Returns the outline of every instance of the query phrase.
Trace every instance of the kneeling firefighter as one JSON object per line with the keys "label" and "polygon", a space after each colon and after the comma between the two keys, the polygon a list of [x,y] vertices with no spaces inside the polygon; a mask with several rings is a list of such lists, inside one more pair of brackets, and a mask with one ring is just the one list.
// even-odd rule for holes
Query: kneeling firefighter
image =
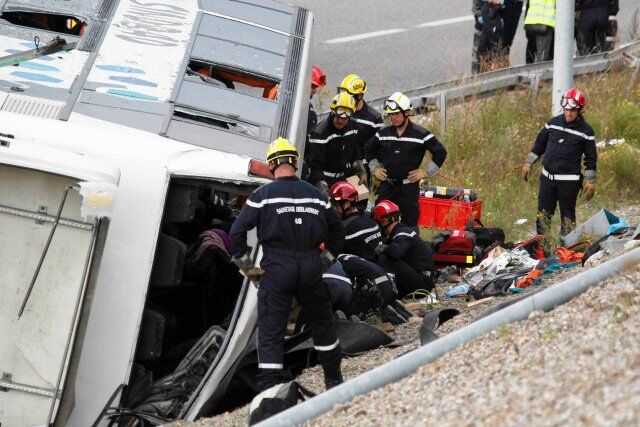
{"label": "kneeling firefighter", "polygon": [[[372,174],[381,183],[377,191],[380,200],[385,199],[398,204],[403,213],[404,223],[409,226],[416,226],[419,214],[418,204],[420,180],[434,176],[440,169],[446,159],[447,153],[446,149],[431,132],[409,120],[413,107],[408,97],[400,92],[395,92],[384,102],[384,111],[391,116],[392,125],[382,128],[366,145],[366,157]],[[424,169],[420,168],[427,150],[433,155],[431,160]]]}
{"label": "kneeling firefighter", "polygon": [[[575,227],[576,215],[575,209],[579,191],[583,189],[585,200],[589,200],[595,195],[595,189],[597,154],[594,131],[582,115],[586,102],[584,94],[575,87],[566,92],[561,99],[563,114],[551,118],[540,132],[530,152],[526,157],[521,173],[521,179],[528,181],[531,173],[531,165],[543,156],[538,199],[538,209],[536,225],[538,234],[544,234],[547,230],[557,205],[559,205],[561,218],[561,235],[566,235]],[[583,176],[581,165],[583,160],[585,170]]]}
{"label": "kneeling firefighter", "polygon": [[333,206],[337,213],[341,216],[345,230],[345,241],[342,252],[345,254],[352,254],[371,262],[377,262],[377,255],[374,250],[382,241],[382,232],[376,222],[368,215],[362,215],[358,210],[358,195],[357,191],[351,184],[346,181],[341,181],[334,184],[330,190]]}
{"label": "kneeling firefighter", "polygon": [[430,291],[435,288],[435,274],[433,257],[430,245],[421,239],[417,230],[413,227],[408,227],[401,222],[401,212],[399,207],[393,202],[386,200],[382,200],[374,207],[373,216],[387,237],[384,242],[375,249],[379,256],[378,262],[385,270],[394,273],[400,297],[402,297],[419,289]]}
{"label": "kneeling firefighter", "polygon": [[378,308],[382,308],[396,300],[398,294],[394,279],[383,268],[376,264],[354,255],[342,254],[337,257],[337,262],[323,274],[323,280],[326,284],[331,298],[334,310],[341,310],[347,315],[365,314],[370,311]]}
{"label": "kneeling firefighter", "polygon": [[[266,160],[276,180],[255,190],[249,197],[243,209],[233,225],[230,233],[233,247],[233,261],[245,275],[258,282],[258,346],[259,373],[257,377],[259,388],[266,392],[256,397],[255,410],[267,416],[283,409],[281,400],[269,398],[267,390],[286,381],[283,371],[283,348],[287,322],[294,296],[306,313],[307,324],[312,330],[314,347],[318,352],[318,359],[323,368],[326,388],[330,388],[341,383],[341,349],[333,320],[330,298],[322,281],[322,274],[332,263],[341,250],[344,239],[344,230],[341,222],[327,198],[311,185],[302,181],[295,175],[299,155],[296,147],[283,138],[279,138],[269,146]],[[259,267],[262,271],[256,271],[247,242],[247,231],[257,227],[257,237],[263,251],[263,257]],[[326,248],[322,252],[318,249],[323,242]]]}

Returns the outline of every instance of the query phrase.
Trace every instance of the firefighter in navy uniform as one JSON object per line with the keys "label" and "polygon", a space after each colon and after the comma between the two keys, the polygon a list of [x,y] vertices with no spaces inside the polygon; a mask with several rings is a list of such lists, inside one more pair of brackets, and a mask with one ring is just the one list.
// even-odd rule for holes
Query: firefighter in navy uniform
{"label": "firefighter in navy uniform", "polygon": [[606,50],[606,44],[607,34],[610,28],[609,16],[615,16],[619,9],[618,0],[578,0],[576,3],[576,10],[578,14],[578,18],[576,24],[576,36],[579,55],[583,56],[590,54],[602,52]]}
{"label": "firefighter in navy uniform", "polygon": [[378,308],[382,308],[396,300],[398,294],[393,278],[380,266],[355,255],[347,254],[340,254],[337,258],[337,262],[323,274],[323,279],[330,294],[334,310],[340,310],[347,315],[365,314],[370,311]]}
{"label": "firefighter in navy uniform", "polygon": [[[301,173],[302,179],[307,180],[309,173],[309,169],[308,165],[309,159],[309,145],[308,140],[310,133],[314,130],[317,125],[317,114],[310,101],[309,106],[308,120],[307,127],[307,138],[304,152],[302,174]],[[318,89],[326,85],[326,75],[320,67],[314,65],[312,69],[311,81],[310,100],[317,93]]]}
{"label": "firefighter in navy uniform", "polygon": [[[423,179],[434,176],[439,171],[447,156],[447,151],[434,135],[422,127],[410,121],[409,117],[412,112],[412,106],[408,97],[400,92],[395,92],[384,102],[384,111],[391,116],[392,125],[382,128],[366,145],[366,157],[373,175],[381,183],[377,191],[379,199],[386,199],[398,204],[403,213],[404,224],[408,226],[417,226],[418,215],[419,182]],[[431,160],[424,169],[420,168],[427,150],[432,154]]]}
{"label": "firefighter in navy uniform", "polygon": [[375,135],[377,131],[383,127],[383,121],[380,113],[365,102],[364,95],[367,90],[367,83],[355,74],[351,74],[343,79],[338,89],[338,93],[343,92],[349,93],[354,98],[356,105],[356,110],[351,117],[351,120],[357,123],[358,129],[358,137],[357,137],[362,154],[364,155],[366,143]]}
{"label": "firefighter in navy uniform", "polygon": [[361,183],[366,182],[366,174],[362,161],[363,157],[357,141],[358,127],[350,118],[355,110],[355,100],[347,93],[340,93],[335,96],[329,106],[331,112],[325,121],[321,122],[309,136],[310,151],[309,156],[310,176],[308,181],[326,194],[334,183],[352,175],[358,175]]}
{"label": "firefighter in navy uniform", "polygon": [[[539,134],[530,153],[526,157],[521,173],[521,178],[527,181],[530,176],[532,164],[543,156],[538,201],[538,210],[536,226],[538,234],[544,234],[559,203],[561,219],[561,234],[566,235],[574,228],[576,219],[575,207],[579,191],[583,188],[585,200],[589,200],[595,195],[595,188],[597,156],[594,131],[582,115],[586,102],[584,95],[578,89],[574,88],[566,92],[561,101],[561,105],[564,110],[563,114],[554,117],[547,122]],[[581,161],[584,162],[585,171],[583,177],[581,170]]]}
{"label": "firefighter in navy uniform", "polygon": [[[283,372],[283,348],[287,322],[294,296],[302,306],[313,335],[314,347],[318,352],[318,359],[323,367],[326,387],[330,388],[342,382],[341,369],[341,348],[337,337],[330,300],[326,287],[322,282],[322,274],[331,264],[342,248],[344,237],[343,226],[328,200],[317,189],[295,176],[299,154],[296,148],[285,139],[279,138],[269,146],[266,159],[276,180],[253,191],[231,229],[233,260],[244,274],[258,284],[258,354],[259,364],[258,385],[262,391],[286,381]],[[259,267],[254,267],[247,244],[247,232],[257,226],[257,237],[264,253]],[[325,242],[325,248],[321,253],[319,246]]]}
{"label": "firefighter in navy uniform", "polygon": [[386,270],[394,274],[400,297],[402,297],[421,288],[430,291],[435,288],[434,277],[435,273],[432,252],[430,245],[421,239],[415,227],[409,227],[400,222],[401,216],[401,209],[394,203],[388,200],[380,200],[374,208],[373,215],[386,237],[385,241],[375,249],[379,256],[378,264]]}
{"label": "firefighter in navy uniform", "polygon": [[341,181],[334,184],[330,190],[332,202],[335,210],[341,216],[345,230],[345,240],[342,253],[355,255],[371,262],[377,262],[377,255],[375,252],[375,248],[382,243],[382,232],[377,224],[370,216],[362,215],[358,212],[357,204],[358,194],[355,188],[351,184],[346,181]]}

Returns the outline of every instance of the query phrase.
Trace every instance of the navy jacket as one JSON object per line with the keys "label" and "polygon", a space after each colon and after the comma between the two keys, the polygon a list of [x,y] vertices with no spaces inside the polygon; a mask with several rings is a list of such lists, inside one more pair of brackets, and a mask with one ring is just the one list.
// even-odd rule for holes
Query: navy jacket
{"label": "navy jacket", "polygon": [[355,112],[351,117],[351,121],[354,121],[358,127],[358,134],[357,138],[363,157],[364,155],[366,143],[383,127],[383,121],[380,113],[369,105],[365,103],[362,109]]}
{"label": "navy jacket", "polygon": [[574,122],[566,123],[563,115],[558,115],[549,120],[539,134],[531,151],[538,156],[543,156],[543,167],[552,174],[581,174],[581,162],[584,156],[584,165],[586,170],[596,171],[597,156],[594,131],[581,115]]}
{"label": "navy jacket", "polygon": [[375,252],[375,248],[382,243],[382,232],[377,223],[369,216],[362,215],[359,213],[355,213],[343,220],[345,228],[345,241],[342,253],[355,255],[371,262],[376,262],[377,256]]}
{"label": "navy jacket", "polygon": [[387,171],[388,177],[392,179],[406,179],[410,171],[420,168],[422,162],[427,151],[432,154],[432,161],[440,168],[443,164],[447,155],[446,149],[430,131],[410,121],[408,126],[402,136],[398,137],[395,127],[391,125],[381,129],[366,145],[366,159],[369,163],[373,159],[377,159]]}
{"label": "navy jacket", "polygon": [[310,149],[308,141],[308,137],[310,133],[314,130],[317,125],[317,114],[311,103],[309,105],[309,109],[307,127],[307,141],[305,145],[304,160],[306,164],[309,160],[309,153]]}
{"label": "navy jacket", "polygon": [[328,200],[316,188],[294,176],[280,178],[257,189],[249,197],[243,209],[231,228],[230,236],[232,241],[234,258],[241,258],[247,251],[247,232],[257,226],[257,238],[265,252],[274,249],[289,251],[293,256],[314,251],[320,252],[319,247],[321,243],[325,243],[325,247],[336,257],[342,249],[344,238],[344,227]]}
{"label": "navy jacket", "polygon": [[421,239],[417,230],[413,227],[408,227],[399,223],[393,230],[386,240],[383,254],[393,259],[403,261],[417,271],[433,270],[434,266],[432,251],[430,245]]}
{"label": "navy jacket", "polygon": [[[390,303],[397,298],[397,290],[394,282],[383,268],[376,264],[354,255],[342,254],[338,256],[337,261],[334,266],[339,265],[344,276],[348,278],[356,289],[360,289],[366,285],[375,285],[385,305]],[[339,274],[329,275],[325,273],[322,279],[329,282],[332,280],[345,280],[345,277],[340,278]],[[341,271],[337,269],[334,271]]]}
{"label": "navy jacket", "polygon": [[335,179],[342,179],[351,175],[353,171],[353,162],[363,159],[357,139],[358,131],[356,123],[350,120],[345,127],[339,130],[334,125],[330,114],[325,120],[319,123],[310,135],[308,140],[310,176],[309,182],[315,185],[317,182]]}

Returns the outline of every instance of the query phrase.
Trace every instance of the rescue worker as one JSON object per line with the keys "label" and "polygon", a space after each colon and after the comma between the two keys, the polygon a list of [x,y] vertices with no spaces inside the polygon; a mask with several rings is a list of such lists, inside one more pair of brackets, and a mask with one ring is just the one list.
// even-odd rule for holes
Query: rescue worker
{"label": "rescue worker", "polygon": [[346,181],[339,181],[332,186],[330,190],[333,206],[337,213],[342,219],[345,230],[345,240],[342,253],[355,255],[371,262],[377,262],[377,256],[374,249],[382,242],[382,232],[376,222],[369,216],[361,215],[358,210],[358,194],[356,188]]}
{"label": "rescue worker", "polygon": [[[366,145],[366,157],[373,175],[380,183],[377,192],[379,199],[388,199],[399,205],[403,213],[404,224],[408,226],[417,226],[418,215],[419,182],[438,173],[446,158],[447,152],[445,148],[431,132],[409,120],[413,107],[408,97],[400,92],[395,92],[384,102],[384,111],[391,116],[392,125],[382,128]],[[427,150],[432,154],[431,160],[424,169],[420,168]]]}
{"label": "rescue worker", "polygon": [[608,32],[610,28],[609,17],[611,15],[615,16],[619,10],[618,0],[578,0],[576,3],[576,11],[578,16],[576,24],[576,36],[579,56],[581,56],[604,51]]}
{"label": "rescue worker", "polygon": [[[330,300],[326,288],[322,283],[322,272],[329,267],[342,248],[345,230],[330,203],[316,188],[301,180],[295,175],[299,155],[296,147],[283,138],[279,138],[269,146],[266,161],[275,177],[274,181],[259,188],[251,194],[231,230],[233,261],[247,277],[258,283],[258,343],[259,373],[257,377],[259,388],[264,391],[285,381],[283,373],[283,348],[287,322],[294,296],[302,306],[313,335],[314,347],[318,352],[318,359],[323,368],[326,388],[330,388],[341,383],[341,348],[337,337]],[[247,245],[247,232],[257,226],[257,237],[264,253],[259,268],[255,267],[251,258],[251,249]],[[323,242],[326,248],[322,252],[318,249]]]}
{"label": "rescue worker", "polygon": [[310,175],[308,181],[326,194],[334,183],[352,175],[358,175],[360,183],[366,183],[366,173],[364,169],[360,148],[357,141],[358,129],[355,123],[349,119],[355,110],[355,102],[352,96],[344,92],[336,95],[329,105],[331,112],[325,121],[321,122],[311,134],[309,138],[310,150],[309,159]]}
{"label": "rescue worker", "polygon": [[[304,152],[302,174],[301,172],[302,179],[307,180],[309,175],[309,153],[310,149],[308,140],[310,133],[314,130],[317,125],[317,114],[310,101],[309,106],[308,120],[307,127],[307,138]],[[324,87],[326,84],[326,75],[320,67],[314,65],[312,69],[311,81],[310,100],[315,95],[320,87]]]}
{"label": "rescue worker", "polygon": [[323,274],[323,280],[326,285],[332,301],[334,311],[339,310],[349,316],[363,314],[378,308],[382,308],[396,300],[398,294],[393,278],[380,266],[355,255],[341,254],[337,257],[337,262]]}
{"label": "rescue worker", "polygon": [[553,49],[556,14],[555,8],[556,0],[529,0],[525,20],[525,31],[527,34],[527,39],[531,39],[535,40],[535,47],[534,62],[547,61],[553,59]]}
{"label": "rescue worker", "polygon": [[481,15],[481,31],[478,43],[477,54],[477,62],[480,68],[480,72],[493,70],[502,66],[504,62],[504,56],[502,51],[503,45],[504,24],[502,14],[504,7],[504,0],[484,0],[480,11]]}
{"label": "rescue worker", "polygon": [[382,244],[376,248],[376,252],[379,256],[378,264],[386,270],[394,274],[399,294],[402,297],[419,289],[430,291],[435,288],[434,278],[435,274],[433,257],[430,245],[421,239],[417,230],[401,223],[401,209],[394,203],[388,200],[380,200],[374,208],[373,215],[386,237]]}
{"label": "rescue worker", "polygon": [[349,94],[354,98],[356,109],[350,119],[358,124],[358,135],[357,139],[362,153],[364,154],[365,145],[383,125],[381,114],[365,102],[364,95],[367,90],[367,83],[355,74],[351,74],[343,79],[338,89],[338,93],[345,92]]}
{"label": "rescue worker", "polygon": [[[318,92],[318,88],[325,87],[326,83],[326,75],[322,69],[318,66],[314,65],[312,69],[311,81],[310,100]],[[310,101],[309,107],[309,111],[307,129],[307,134],[311,133],[317,125],[317,114]]]}
{"label": "rescue worker", "polygon": [[483,0],[472,0],[472,11],[474,19],[474,32],[472,50],[472,59],[471,70],[472,74],[476,74],[480,72],[480,63],[478,57],[478,48],[482,34],[482,24],[483,20],[481,10],[482,12]]}
{"label": "rescue worker", "polygon": [[508,60],[511,47],[516,34],[518,25],[524,4],[524,0],[505,0],[504,3],[505,8],[502,12],[504,28],[502,39],[502,45],[504,52]]}
{"label": "rescue worker", "polygon": [[[585,94],[573,87],[562,96],[561,105],[564,110],[562,114],[554,117],[548,121],[540,132],[531,151],[526,157],[521,173],[521,178],[528,182],[531,172],[531,165],[543,156],[538,199],[538,209],[536,226],[538,234],[544,234],[547,230],[557,205],[559,203],[561,219],[561,235],[566,235],[574,228],[576,219],[575,207],[579,191],[583,188],[585,200],[589,200],[595,195],[596,168],[597,156],[594,131],[582,116],[586,103]],[[583,160],[585,171],[583,176],[580,169]]]}

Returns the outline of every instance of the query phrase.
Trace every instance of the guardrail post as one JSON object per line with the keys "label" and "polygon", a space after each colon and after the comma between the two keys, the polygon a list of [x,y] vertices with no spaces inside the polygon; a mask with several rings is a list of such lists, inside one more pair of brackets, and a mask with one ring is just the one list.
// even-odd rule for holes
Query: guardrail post
{"label": "guardrail post", "polygon": [[446,132],[447,120],[447,99],[446,92],[442,91],[439,96],[438,103],[438,108],[440,116],[440,126],[441,134],[444,134]]}
{"label": "guardrail post", "polygon": [[637,78],[640,68],[640,58],[625,52],[623,55],[631,61],[631,64],[634,69],[628,83],[628,87],[630,90],[633,86]]}
{"label": "guardrail post", "polygon": [[531,78],[530,83],[531,98],[532,104],[535,104],[537,100],[539,90],[540,78],[540,74],[535,73]]}

